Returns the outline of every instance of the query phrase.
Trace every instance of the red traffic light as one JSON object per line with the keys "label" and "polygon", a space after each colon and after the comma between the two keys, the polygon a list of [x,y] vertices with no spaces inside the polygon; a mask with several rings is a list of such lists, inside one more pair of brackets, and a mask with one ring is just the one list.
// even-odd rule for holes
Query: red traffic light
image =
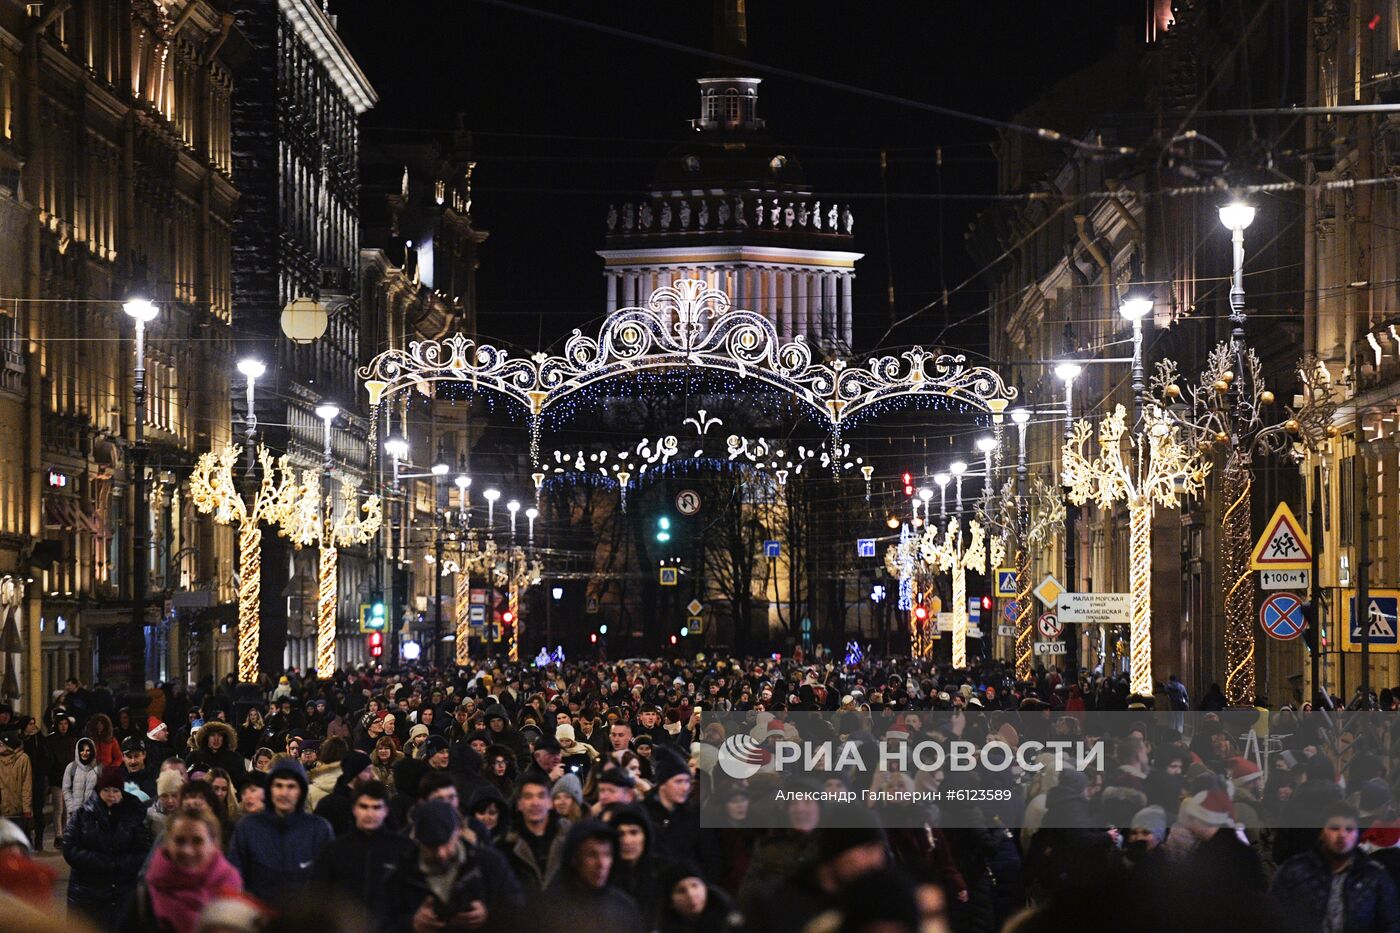
{"label": "red traffic light", "polygon": [[508,625],[513,624],[515,617],[514,613],[509,610],[505,610],[502,615],[502,623]]}
{"label": "red traffic light", "polygon": [[902,483],[906,486],[912,485],[912,474],[908,472],[904,472],[901,477]]}
{"label": "red traffic light", "polygon": [[596,644],[598,640],[598,636],[597,633],[590,633],[590,642]]}
{"label": "red traffic light", "polygon": [[383,632],[371,632],[368,637],[369,652],[372,657],[378,657],[382,656],[383,650]]}
{"label": "red traffic light", "polygon": [[928,616],[928,610],[924,605],[919,605],[914,608],[914,615],[917,621],[923,622],[927,620]]}
{"label": "red traffic light", "polygon": [[676,635],[672,634],[670,637],[670,644],[675,645],[678,640]]}
{"label": "red traffic light", "polygon": [[993,601],[991,596],[985,594],[981,599],[981,608],[985,611],[991,610]]}

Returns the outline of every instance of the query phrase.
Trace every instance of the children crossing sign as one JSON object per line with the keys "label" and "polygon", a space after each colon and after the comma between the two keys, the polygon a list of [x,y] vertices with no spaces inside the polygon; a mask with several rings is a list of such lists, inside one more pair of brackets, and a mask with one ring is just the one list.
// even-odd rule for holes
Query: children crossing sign
{"label": "children crossing sign", "polygon": [[1309,569],[1311,565],[1311,552],[1309,543],[1299,523],[1286,502],[1280,502],[1257,543],[1251,556],[1251,570],[1300,570]]}

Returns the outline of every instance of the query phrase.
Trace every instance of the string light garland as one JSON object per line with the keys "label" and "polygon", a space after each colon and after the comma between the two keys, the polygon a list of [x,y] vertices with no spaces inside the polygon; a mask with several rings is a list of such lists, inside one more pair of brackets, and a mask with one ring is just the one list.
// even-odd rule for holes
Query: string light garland
{"label": "string light garland", "polygon": [[358,487],[342,478],[340,482],[340,510],[336,509],[333,496],[321,497],[322,481],[320,471],[313,470],[303,473],[301,483],[302,495],[282,519],[281,530],[297,548],[313,545],[318,546],[318,586],[316,660],[318,678],[330,678],[335,670],[335,643],[338,601],[338,548],[368,543],[379,532],[383,519],[381,500],[373,494],[360,506]]}
{"label": "string light garland", "polygon": [[262,523],[280,527],[306,494],[306,490],[296,482],[285,455],[274,461],[266,448],[259,446],[255,455],[261,474],[250,505],[239,492],[234,477],[234,467],[240,455],[239,448],[227,444],[223,448],[200,455],[188,481],[191,499],[198,511],[207,514],[212,512],[216,524],[237,525],[239,532],[238,670],[241,683],[255,683],[258,675],[258,661]]}
{"label": "string light garland", "polygon": [[993,563],[1000,563],[1000,538],[995,538],[989,547],[986,529],[981,521],[973,518],[968,524],[968,534],[964,536],[960,518],[955,516],[950,519],[942,537],[938,535],[936,526],[930,526],[921,538],[919,548],[921,557],[926,564],[950,575],[952,586],[952,612],[953,622],[951,660],[954,669],[966,668],[967,661],[968,614],[966,576],[968,570],[983,572],[989,552],[993,555]]}
{"label": "string light garland", "polygon": [[1017,610],[1015,629],[1014,660],[1017,680],[1027,680],[1033,676],[1034,612],[1031,566],[1031,552],[1040,550],[1061,534],[1064,528],[1065,510],[1063,495],[1059,488],[1037,476],[1032,478],[1026,498],[1021,503],[1020,534],[1016,559],[1018,574]]}
{"label": "string light garland", "polygon": [[1225,506],[1221,521],[1220,580],[1225,627],[1224,636],[1226,659],[1225,696],[1231,705],[1251,705],[1256,695],[1255,589],[1249,561],[1253,540],[1252,511],[1252,463],[1257,454],[1283,455],[1295,461],[1317,448],[1337,430],[1331,424],[1336,408],[1325,368],[1314,358],[1305,359],[1297,368],[1303,388],[1298,407],[1284,406],[1284,418],[1276,420],[1266,416],[1275,399],[1262,379],[1262,366],[1254,351],[1223,342],[1213,348],[1196,384],[1183,391],[1177,384],[1179,367],[1171,360],[1160,363],[1153,379],[1154,392],[1172,401],[1166,413],[1205,457],[1224,447],[1221,493]]}
{"label": "string light garland", "polygon": [[507,350],[457,334],[442,340],[413,341],[407,349],[385,350],[358,371],[374,407],[383,398],[414,389],[431,398],[435,383],[444,382],[493,391],[518,401],[528,411],[531,465],[539,466],[541,419],[548,409],[585,390],[649,371],[718,372],[770,387],[827,423],[834,451],[840,444],[842,427],[862,411],[893,402],[922,396],[940,398],[990,414],[995,422],[1017,394],[993,369],[968,365],[964,356],[932,352],[920,347],[862,362],[838,357],[819,362],[803,337],[782,344],[773,323],[757,312],[731,309],[730,296],[701,280],[683,279],[652,291],[646,308],[623,308],[608,314],[596,338],[575,330],[558,356],[539,352],[527,357],[512,357]]}
{"label": "string light garland", "polygon": [[1094,431],[1088,420],[1077,421],[1063,450],[1062,482],[1068,487],[1068,500],[1079,506],[1091,501],[1108,510],[1118,501],[1127,502],[1130,523],[1129,570],[1131,597],[1130,636],[1130,691],[1137,696],[1153,695],[1151,664],[1151,523],[1156,507],[1176,508],[1182,499],[1201,494],[1209,467],[1198,450],[1183,441],[1178,425],[1156,405],[1146,406],[1140,435],[1129,437],[1125,452],[1126,412],[1121,404],[1099,424],[1096,457],[1084,451]]}

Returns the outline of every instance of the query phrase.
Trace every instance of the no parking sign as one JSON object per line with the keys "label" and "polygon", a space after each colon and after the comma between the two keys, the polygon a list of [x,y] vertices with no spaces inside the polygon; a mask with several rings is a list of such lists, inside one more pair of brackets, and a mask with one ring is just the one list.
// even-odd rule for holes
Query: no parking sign
{"label": "no parking sign", "polygon": [[1264,601],[1260,611],[1261,623],[1270,636],[1282,640],[1291,640],[1299,636],[1304,628],[1304,615],[1301,600],[1296,595],[1289,593],[1276,593]]}

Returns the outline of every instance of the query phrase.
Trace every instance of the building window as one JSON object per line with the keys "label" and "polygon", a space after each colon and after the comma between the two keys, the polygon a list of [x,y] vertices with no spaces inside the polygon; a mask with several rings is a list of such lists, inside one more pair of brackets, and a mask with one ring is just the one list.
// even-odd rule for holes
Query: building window
{"label": "building window", "polygon": [[720,114],[719,99],[714,89],[712,88],[706,90],[703,97],[702,110],[703,119],[710,121],[718,121]]}
{"label": "building window", "polygon": [[1350,546],[1353,542],[1354,468],[1353,457],[1343,457],[1340,464],[1338,490],[1338,525],[1339,545]]}
{"label": "building window", "polygon": [[735,121],[739,120],[741,111],[740,98],[738,93],[735,89],[731,89],[725,92],[725,119],[728,121]]}

